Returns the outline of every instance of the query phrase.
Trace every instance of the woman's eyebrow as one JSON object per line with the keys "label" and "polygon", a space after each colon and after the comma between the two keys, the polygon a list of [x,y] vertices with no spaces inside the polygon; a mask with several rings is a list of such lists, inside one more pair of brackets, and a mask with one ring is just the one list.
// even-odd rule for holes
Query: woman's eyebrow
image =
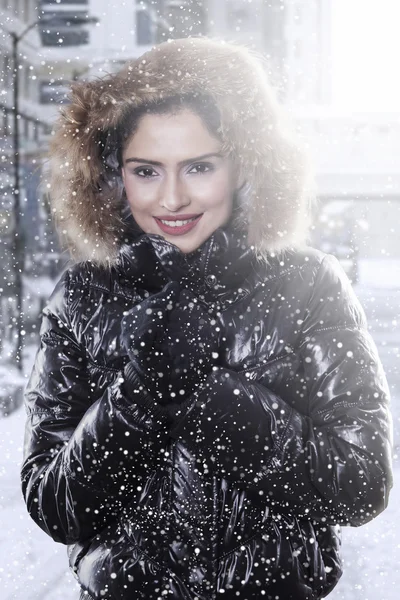
{"label": "woman's eyebrow", "polygon": [[[179,162],[178,165],[181,166],[200,160],[207,158],[214,157],[218,157],[222,158],[223,154],[218,152],[214,153],[210,153],[206,154],[196,157],[184,160]],[[162,162],[141,158],[135,157],[131,157],[126,159],[125,163],[134,162],[144,163],[151,164],[157,166],[164,166]]]}

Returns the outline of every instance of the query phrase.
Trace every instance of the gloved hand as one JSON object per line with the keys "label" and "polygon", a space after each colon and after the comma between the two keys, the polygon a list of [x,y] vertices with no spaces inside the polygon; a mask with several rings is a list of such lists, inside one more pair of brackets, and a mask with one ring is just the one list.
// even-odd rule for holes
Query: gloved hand
{"label": "gloved hand", "polygon": [[180,287],[178,282],[168,282],[160,292],[151,296],[137,305],[127,313],[122,320],[121,342],[125,348],[132,364],[139,378],[156,401],[160,400],[168,394],[168,385],[171,369],[170,356],[166,346],[166,333],[168,321],[173,308],[178,300]]}
{"label": "gloved hand", "polygon": [[179,297],[179,301],[171,311],[167,326],[168,349],[170,357],[171,366],[169,388],[173,402],[179,402],[187,398],[206,378],[211,371],[213,366],[218,364],[220,343],[220,329],[217,321],[200,303],[193,293],[186,289],[182,289]]}

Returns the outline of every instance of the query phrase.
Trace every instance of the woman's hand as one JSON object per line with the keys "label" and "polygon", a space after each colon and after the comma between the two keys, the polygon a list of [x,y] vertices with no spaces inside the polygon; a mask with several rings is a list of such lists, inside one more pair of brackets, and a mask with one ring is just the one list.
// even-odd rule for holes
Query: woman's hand
{"label": "woman's hand", "polygon": [[171,364],[169,389],[171,394],[175,394],[175,401],[186,397],[192,393],[196,388],[208,375],[211,371],[213,366],[218,363],[220,342],[220,330],[217,320],[204,309],[197,298],[187,289],[182,289],[179,298],[179,302],[171,311],[167,327],[168,348]]}
{"label": "woman's hand", "polygon": [[168,385],[171,367],[170,355],[167,349],[166,336],[167,325],[171,313],[178,299],[180,286],[177,282],[169,282],[161,291],[138,304],[125,315],[121,324],[122,328],[121,341],[142,382],[154,398],[160,400],[168,394]]}

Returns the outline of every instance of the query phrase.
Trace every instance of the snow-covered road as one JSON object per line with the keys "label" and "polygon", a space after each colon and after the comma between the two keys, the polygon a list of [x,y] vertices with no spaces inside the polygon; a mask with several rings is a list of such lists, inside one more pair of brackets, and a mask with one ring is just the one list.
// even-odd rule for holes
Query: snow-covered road
{"label": "snow-covered road", "polygon": [[400,486],[399,482],[400,472],[400,464],[396,458],[394,471],[395,479],[388,508],[379,517],[368,524],[358,528],[343,528],[343,540],[344,574],[334,591],[329,596],[329,600],[398,600],[400,595]]}
{"label": "snow-covered road", "polygon": [[28,514],[21,494],[19,474],[22,457],[23,434],[25,421],[25,412],[22,407],[6,418],[0,419],[0,596],[2,600],[76,600],[79,596],[79,587],[72,575],[68,571],[68,564],[66,547],[56,543],[37,527]]}

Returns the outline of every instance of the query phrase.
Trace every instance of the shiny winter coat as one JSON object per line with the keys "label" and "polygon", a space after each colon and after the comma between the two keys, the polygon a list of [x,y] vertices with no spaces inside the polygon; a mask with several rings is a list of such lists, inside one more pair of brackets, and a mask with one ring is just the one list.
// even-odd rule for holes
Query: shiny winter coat
{"label": "shiny winter coat", "polygon": [[[55,541],[68,545],[69,563],[81,586],[94,599],[127,600],[136,599],[213,600],[223,593],[226,599],[317,599],[327,595],[341,576],[340,525],[360,526],[377,516],[386,506],[391,485],[391,426],[388,385],[361,307],[337,259],[311,248],[287,252],[284,260],[272,257],[267,265],[258,263],[237,231],[221,226],[202,244],[190,265],[181,251],[161,236],[142,234],[122,245],[116,265],[110,271],[86,261],[65,270],[44,310],[40,344],[25,395],[28,414],[21,476],[24,498],[32,518]],[[122,314],[149,294],[156,293],[171,279],[192,290],[218,320],[224,336],[219,367],[185,403],[180,415],[173,419],[145,392],[123,379],[123,367],[129,361],[120,343]]]}

